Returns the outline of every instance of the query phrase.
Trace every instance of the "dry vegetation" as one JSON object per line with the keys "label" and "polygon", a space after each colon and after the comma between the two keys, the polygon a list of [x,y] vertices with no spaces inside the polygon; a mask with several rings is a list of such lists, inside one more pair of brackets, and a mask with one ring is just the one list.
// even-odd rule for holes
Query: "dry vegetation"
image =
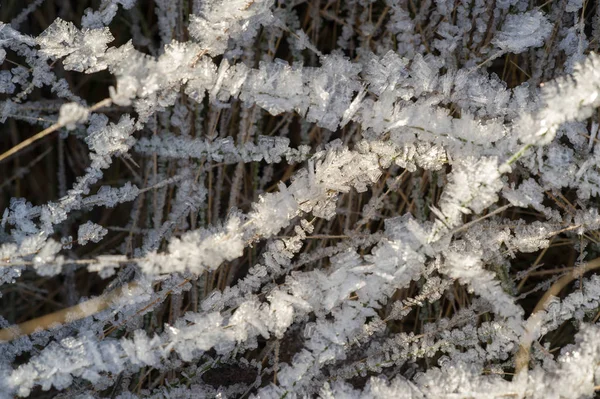
{"label": "dry vegetation", "polygon": [[[132,338],[134,331],[142,329],[150,335],[163,333],[187,312],[202,313],[206,298],[238,283],[280,239],[299,240],[299,249],[292,250],[285,274],[276,274],[253,291],[264,302],[275,287],[283,287],[287,278],[297,272],[333,271],[331,258],[353,248],[366,259],[388,235],[385,221],[408,213],[422,224],[434,223],[453,168],[451,157],[437,169],[379,165],[381,175],[365,192],[339,192],[335,216],[328,219],[305,212],[272,237],[259,237],[243,249],[243,254],[207,272],[193,270],[138,282],[142,274],[137,263],[149,252],[167,253],[172,239],[199,228],[219,226],[233,214],[250,214],[263,194],[280,192],[280,181],[289,186],[311,156],[336,139],[351,150],[373,134],[356,120],[332,131],[291,111],[273,115],[263,106],[231,97],[226,108],[219,101],[190,99],[182,86],[172,103],[154,112],[132,136],[138,139],[170,135],[215,142],[228,138],[238,146],[258,142],[258,136],[288,137],[291,149],[305,144],[311,150],[296,162],[230,162],[210,154],[192,159],[135,150],[115,155],[100,181],[90,186],[92,196],[102,186],[122,187],[129,181],[141,190],[134,199],[112,207],[88,206],[73,210],[50,237],[61,243],[64,260],[59,274],[45,275],[33,267],[36,255],[3,258],[9,266],[24,266],[13,283],[0,286],[1,327],[21,324],[21,330],[1,329],[0,338],[31,349],[18,350],[11,367],[26,364],[51,342],[79,334],[92,325],[102,325],[98,340]],[[493,74],[510,89],[525,86],[533,98],[542,83],[572,72],[573,55],[559,45],[573,25],[577,40],[585,41],[585,54],[598,49],[596,2],[586,1],[574,12],[567,12],[567,2],[559,0],[529,6],[545,13],[553,28],[543,44],[519,53],[498,51],[493,42],[506,15],[493,0],[460,8],[457,2],[449,2],[451,21],[437,13],[438,1],[276,1],[276,17],[286,16],[286,28],[260,27],[251,45],[211,58],[218,67],[223,57],[253,69],[277,59],[309,67],[321,67],[320,54],[310,48],[296,49],[299,29],[323,55],[337,50],[354,63],[360,63],[369,50],[382,57],[390,49],[410,62],[418,55],[445,60],[439,72],[475,68],[478,77]],[[460,328],[474,313],[478,318],[467,322],[476,327],[499,318],[494,310],[479,303],[481,296],[470,285],[438,266],[395,290],[365,323],[373,328],[373,336],[363,330],[347,345],[345,359],[337,354],[312,377],[316,388],[297,392],[325,396],[322,386],[342,380],[361,391],[372,376],[404,376],[408,381],[453,353],[474,349],[447,341],[439,329]],[[545,212],[530,206],[518,207],[502,196],[483,212],[464,213],[452,230],[456,241],[480,225],[482,235],[489,229],[513,231],[523,221],[553,224],[554,230],[542,238],[549,241],[530,252],[499,245],[496,259],[484,256],[484,267],[523,311],[525,320],[556,297],[563,298],[583,288],[581,281],[598,268],[600,236],[595,228],[583,228],[575,216],[597,204],[595,195],[582,199],[577,186],[551,187],[538,170]],[[223,353],[213,348],[182,362],[174,352],[162,367],[144,366],[128,368],[96,385],[79,376],[66,389],[33,389],[30,397],[73,397],[78,393],[110,398],[127,392],[144,397],[178,389],[200,387],[206,395],[215,395],[221,390],[230,397],[269,396],[259,389],[280,383],[278,374],[283,364],[292,364],[308,339],[306,325],[335,318],[332,313],[310,313],[296,320],[282,335],[256,336],[256,343]],[[71,131],[56,121],[62,105],[75,99],[57,95],[48,85],[29,89],[23,84],[3,98],[19,105],[0,127],[0,210],[9,209],[14,198],[24,198],[34,206],[42,206],[67,195],[91,163],[84,124]],[[140,0],[129,10],[120,7],[108,27],[114,38],[109,47],[119,47],[132,40],[136,50],[157,58],[171,40],[189,42],[188,23],[196,2],[185,0],[159,2]],[[592,307],[575,320],[567,320],[532,343],[523,338],[505,352],[505,359],[491,359],[481,375],[499,374],[510,383],[515,373],[527,369],[533,349],[532,369],[544,363],[542,351],[551,359],[572,342],[581,322],[595,324],[600,317],[600,308]],[[48,62],[57,79],[64,79],[70,91],[115,124],[123,114],[139,115],[135,104],[116,106],[109,92],[117,78],[106,70],[88,74],[65,69],[60,59]],[[87,8],[102,9],[105,1],[47,0],[38,2],[17,26],[20,33],[37,37],[58,18],[79,24]],[[443,93],[430,92],[403,102],[429,101],[455,119],[472,113],[480,124],[493,119],[509,126],[509,112],[488,112],[445,97]],[[580,152],[581,143],[595,145],[599,112],[594,110],[592,116],[556,134],[555,145]],[[504,188],[535,177],[535,151],[528,148],[523,162],[504,175]],[[77,228],[89,220],[109,230],[101,240],[80,245]],[[436,44],[449,34],[443,23],[464,27],[461,18],[473,22],[450,50]],[[121,255],[115,275],[104,278],[92,269],[103,255]],[[0,20],[8,23],[19,17],[27,2],[2,0]],[[7,48],[2,70],[33,69],[22,56]],[[392,354],[390,364],[371,364],[368,358],[377,358],[374,342]],[[130,293],[146,296],[145,302],[126,308],[118,302]],[[401,8],[415,29],[391,28]],[[0,243],[16,241],[9,227],[0,231]],[[433,294],[423,288],[434,277],[441,281]],[[393,350],[383,344],[393,337],[405,339]],[[360,297],[351,289],[346,301],[356,301]],[[300,220],[311,227],[298,234]],[[486,342],[471,344],[486,352]],[[384,141],[391,136],[389,132],[376,137]],[[550,156],[540,150],[537,156],[545,160]],[[548,219],[553,211],[562,218]],[[469,101],[477,102],[475,91]]]}

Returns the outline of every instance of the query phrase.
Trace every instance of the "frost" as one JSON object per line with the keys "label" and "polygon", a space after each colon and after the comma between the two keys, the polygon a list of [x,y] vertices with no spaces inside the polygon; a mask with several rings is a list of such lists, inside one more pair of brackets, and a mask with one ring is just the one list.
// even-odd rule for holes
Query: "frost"
{"label": "frost", "polygon": [[440,210],[432,209],[438,216],[443,223],[450,227],[457,224],[462,214],[472,212],[479,213],[498,200],[498,191],[502,188],[502,184],[496,159],[490,158],[488,159],[484,158],[477,160],[468,157],[456,163],[450,178],[449,183],[440,201]]}
{"label": "frost", "polygon": [[123,115],[117,124],[110,123],[110,126],[98,128],[91,126],[88,129],[88,134],[86,141],[91,150],[100,155],[109,155],[126,153],[136,140],[131,136],[135,128],[134,124],[134,120],[127,115]]}
{"label": "frost", "polygon": [[12,83],[12,78],[13,78],[12,74],[8,71],[0,71],[0,93],[5,93],[12,94],[15,90],[16,86]]}
{"label": "frost", "polygon": [[43,54],[53,58],[61,58],[66,57],[63,61],[65,69],[81,72],[92,73],[105,69],[107,65],[103,55],[107,49],[107,44],[114,40],[108,28],[104,28],[80,31],[73,23],[58,19],[39,36],[37,41]]}
{"label": "frost", "polygon": [[271,11],[273,0],[257,0],[253,1],[241,0],[218,0],[203,3],[197,14],[190,17],[190,33],[201,45],[203,49],[213,56],[225,53],[230,38],[235,41],[248,41],[255,36],[260,25],[265,25],[272,22],[273,18]]}
{"label": "frost", "polygon": [[497,34],[494,40],[495,44],[503,50],[515,53],[520,53],[531,47],[541,47],[552,31],[552,26],[543,13],[539,11],[532,11],[521,14],[509,14],[503,24],[502,29]]}
{"label": "frost", "polygon": [[212,232],[208,231],[195,231],[187,233],[179,239],[173,239],[169,245],[169,254],[154,254],[148,257],[141,265],[144,271],[151,274],[168,273],[177,271],[215,269],[225,261],[231,260],[241,256],[245,245],[240,227],[240,221],[236,218],[231,218],[221,231]]}
{"label": "frost", "polygon": [[537,209],[541,208],[544,197],[541,186],[533,179],[528,179],[519,186],[518,189],[507,189],[504,195],[512,204],[522,207],[532,206]]}
{"label": "frost", "polygon": [[88,270],[91,272],[97,272],[101,278],[105,279],[115,275],[116,271],[120,266],[120,264],[126,262],[127,258],[122,255],[101,255],[96,258],[96,262],[93,263],[88,266]]}
{"label": "frost", "polygon": [[61,106],[59,114],[58,124],[64,126],[69,130],[73,130],[76,128],[76,124],[86,122],[89,116],[89,112],[87,108],[80,105],[76,103],[69,103]]}
{"label": "frost", "polygon": [[566,121],[578,121],[590,115],[600,102],[600,74],[597,67],[599,60],[598,56],[593,53],[575,67],[572,76],[559,78],[543,87],[540,94],[543,103],[535,113],[522,115],[518,127],[524,143],[548,143],[554,138],[559,126]]}
{"label": "frost", "polygon": [[57,257],[57,255],[62,248],[60,244],[52,240],[48,240],[37,252],[33,259],[33,265],[39,274],[45,276],[51,276],[60,273],[63,261],[61,256]]}
{"label": "frost", "polygon": [[260,63],[258,71],[249,75],[244,84],[244,92],[239,96],[242,100],[254,102],[274,115],[294,110],[301,114],[305,112],[307,107],[306,101],[307,89],[304,84],[302,73],[301,69],[293,68],[283,62],[278,62],[274,63]]}
{"label": "frost", "polygon": [[128,182],[122,187],[115,188],[108,186],[102,186],[95,195],[87,197],[83,202],[84,205],[89,206],[97,206],[102,205],[111,208],[122,202],[130,202],[138,196],[140,191],[137,187]]}
{"label": "frost", "polygon": [[278,232],[282,228],[287,226],[289,222],[298,212],[298,204],[287,188],[284,184],[279,184],[279,195],[266,195],[261,197],[254,207],[253,211],[257,214],[256,221],[257,226],[268,236]]}
{"label": "frost", "polygon": [[78,231],[78,236],[77,240],[80,245],[86,245],[90,241],[96,243],[102,240],[103,237],[107,234],[108,230],[99,225],[89,221],[84,224],[80,225]]}

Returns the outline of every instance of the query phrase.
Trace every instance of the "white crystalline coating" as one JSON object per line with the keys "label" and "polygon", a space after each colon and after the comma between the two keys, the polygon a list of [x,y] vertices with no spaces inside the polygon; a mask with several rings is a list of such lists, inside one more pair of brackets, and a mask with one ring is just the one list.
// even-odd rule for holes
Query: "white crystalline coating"
{"label": "white crystalline coating", "polygon": [[13,80],[13,76],[10,71],[2,70],[4,71],[0,71],[0,93],[4,93],[11,94],[15,91],[16,87],[13,83],[12,80]]}
{"label": "white crystalline coating", "polygon": [[302,69],[292,67],[284,62],[267,63],[261,62],[258,69],[251,72],[245,80],[240,98],[244,101],[254,102],[258,105],[266,110],[273,115],[277,115],[283,112],[290,112],[295,111],[303,115],[308,107],[307,100],[308,89],[305,85],[303,79]]}
{"label": "white crystalline coating", "polygon": [[542,248],[546,248],[549,244],[549,239],[552,235],[552,231],[549,227],[537,221],[529,225],[521,223],[516,226],[514,230],[514,236],[510,238],[509,244],[516,250],[527,253],[534,252]]}
{"label": "white crystalline coating", "polygon": [[140,191],[137,187],[128,182],[121,187],[101,186],[98,190],[96,194],[85,198],[82,203],[86,206],[103,206],[111,208],[122,202],[128,202],[134,200],[139,195]]}
{"label": "white crystalline coating", "polygon": [[322,126],[330,130],[335,131],[349,106],[352,102],[355,92],[359,92],[362,87],[358,81],[357,76],[361,70],[361,66],[354,64],[344,56],[335,53],[322,58],[322,68],[306,68],[305,77],[307,81],[309,98],[309,107],[306,113],[306,120],[310,122],[318,122]]}
{"label": "white crystalline coating", "polygon": [[310,38],[308,36],[302,29],[296,31],[294,35],[294,39],[295,39],[293,43],[296,50],[303,50],[306,48],[321,56],[322,54],[312,43]]}
{"label": "white crystalline coating", "polygon": [[78,236],[77,240],[80,245],[84,245],[91,241],[92,242],[96,243],[102,240],[102,239],[108,232],[108,230],[99,225],[89,221],[84,224],[80,225],[78,231]]}
{"label": "white crystalline coating", "polygon": [[109,24],[113,19],[115,17],[118,10],[118,6],[114,3],[110,3],[100,11],[92,11],[92,9],[87,9],[85,14],[82,18],[82,27],[89,29],[100,29]]}
{"label": "white crystalline coating", "polygon": [[145,138],[139,139],[134,148],[136,152],[143,154],[156,154],[168,158],[192,158],[201,159],[206,157],[217,162],[231,163],[244,162],[256,162],[263,161],[267,163],[279,163],[284,158],[290,163],[304,161],[308,156],[309,148],[305,146],[295,149],[289,147],[290,141],[285,137],[276,137],[258,136],[257,143],[248,142],[241,146],[236,146],[232,139],[203,140],[167,135],[161,137],[155,136],[149,139]]}
{"label": "white crystalline coating", "polygon": [[105,279],[110,277],[114,275],[116,271],[121,265],[127,261],[127,257],[123,255],[102,255],[97,257],[96,258],[96,262],[92,263],[88,266],[88,271],[93,272],[97,272],[101,278]]}
{"label": "white crystalline coating", "polygon": [[89,134],[85,139],[90,149],[100,155],[109,155],[126,153],[135,142],[131,134],[135,131],[134,120],[128,115],[123,115],[117,124],[112,123],[108,126],[100,127],[97,129],[92,124],[88,130]]}
{"label": "white crystalline coating", "polygon": [[255,203],[253,211],[257,215],[255,219],[257,227],[267,235],[272,235],[288,225],[290,220],[298,213],[298,204],[285,185],[286,184],[280,183],[278,193],[266,194],[260,197],[259,201]]}
{"label": "white crystalline coating", "polygon": [[59,116],[58,123],[63,126],[64,126],[69,130],[74,130],[77,124],[86,122],[88,118],[89,114],[88,108],[76,103],[68,103],[62,105],[59,112]]}
{"label": "white crystalline coating", "polygon": [[522,319],[524,313],[522,308],[516,304],[513,297],[504,292],[498,281],[494,278],[494,274],[488,271],[483,269],[480,258],[481,254],[472,255],[451,251],[449,251],[444,254],[447,263],[442,270],[453,278],[458,280],[462,283],[468,285],[469,290],[491,301],[494,309],[497,314],[507,318],[515,318]]}
{"label": "white crystalline coating", "polygon": [[442,221],[450,227],[460,223],[461,214],[474,212],[478,214],[498,200],[498,192],[503,186],[498,169],[497,159],[491,158],[476,159],[468,157],[459,161],[454,165],[449,181],[440,200],[440,210],[432,209]]}
{"label": "white crystalline coating", "polygon": [[36,40],[40,47],[43,54],[54,57],[63,57],[75,51],[74,44],[81,34],[74,24],[57,18]]}
{"label": "white crystalline coating", "polygon": [[531,206],[538,210],[542,206],[542,202],[544,199],[544,194],[541,186],[533,179],[528,179],[521,184],[517,189],[511,188],[506,188],[503,196],[516,206],[523,207]]}
{"label": "white crystalline coating", "polygon": [[565,11],[570,12],[576,12],[582,8],[585,1],[581,0],[568,0],[567,4],[565,8]]}
{"label": "white crystalline coating", "polygon": [[59,274],[62,268],[63,260],[62,256],[57,256],[62,248],[61,244],[53,240],[47,240],[37,252],[33,258],[33,265],[39,275],[46,276],[51,276]]}
{"label": "white crystalline coating", "polygon": [[108,28],[92,29],[85,29],[82,31],[76,28],[74,24],[58,18],[35,40],[40,47],[41,52],[49,57],[58,58],[66,57],[63,61],[65,69],[81,72],[91,73],[106,69],[107,65],[105,58],[105,53],[107,49],[107,44],[115,39]]}
{"label": "white crystalline coating", "polygon": [[132,9],[138,0],[105,0],[99,10],[94,10],[91,8],[86,9],[81,21],[82,28],[93,29],[100,29],[110,24],[117,14],[119,4],[126,10]]}
{"label": "white crystalline coating", "polygon": [[552,25],[542,12],[536,10],[520,14],[508,14],[503,24],[501,29],[496,35],[494,39],[494,43],[503,50],[514,53],[520,53],[532,47],[541,47],[552,31]]}
{"label": "white crystalline coating", "polygon": [[210,55],[215,56],[225,52],[230,38],[236,41],[247,41],[255,36],[260,25],[265,25],[272,22],[273,18],[271,8],[274,4],[274,0],[212,0],[201,3],[201,9],[197,15],[191,15],[189,29],[190,33]]}
{"label": "white crystalline coating", "polygon": [[153,253],[147,256],[141,264],[142,269],[147,273],[152,274],[179,272],[190,270],[213,270],[226,261],[232,260],[242,255],[245,245],[239,219],[232,217],[227,223],[222,230],[214,232],[197,230],[186,233],[182,237],[171,240],[168,249],[168,254]]}
{"label": "white crystalline coating", "polygon": [[600,58],[596,53],[592,53],[581,62],[576,65],[572,74],[558,78],[544,85],[539,92],[542,103],[535,112],[522,114],[516,127],[516,132],[524,143],[532,143],[547,144],[551,142],[560,126],[566,121],[579,121],[590,116],[600,103],[600,71],[598,67],[600,63]]}

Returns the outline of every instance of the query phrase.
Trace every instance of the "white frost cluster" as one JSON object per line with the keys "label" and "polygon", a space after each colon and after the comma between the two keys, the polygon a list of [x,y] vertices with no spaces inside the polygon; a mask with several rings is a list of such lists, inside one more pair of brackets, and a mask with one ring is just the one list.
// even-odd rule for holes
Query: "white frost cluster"
{"label": "white frost cluster", "polygon": [[541,47],[552,32],[552,25],[541,11],[536,10],[520,14],[509,14],[503,24],[501,29],[494,40],[496,45],[502,49],[502,50],[518,54],[530,48]]}
{"label": "white frost cluster", "polygon": [[274,0],[215,0],[217,1],[202,2],[197,15],[192,15],[189,27],[191,35],[199,42],[204,51],[213,56],[224,53],[227,47],[229,38],[235,41],[247,42],[255,37],[260,26],[272,23],[273,19],[271,8],[274,4]]}
{"label": "white frost cluster", "polygon": [[108,230],[99,225],[89,221],[84,224],[80,225],[78,231],[78,236],[77,240],[80,245],[84,245],[91,241],[92,242],[96,243],[102,240],[103,237],[107,234]]}
{"label": "white frost cluster", "polygon": [[89,115],[89,111],[87,108],[76,103],[69,103],[61,106],[59,114],[58,124],[64,126],[69,130],[75,130],[77,123],[82,123],[87,121]]}
{"label": "white frost cluster", "polygon": [[112,42],[114,39],[108,28],[93,29],[80,31],[73,23],[58,19],[36,39],[43,55],[54,58],[60,58],[64,57],[63,62],[65,69],[81,72],[91,73],[99,71],[106,68],[105,53],[108,43]]}

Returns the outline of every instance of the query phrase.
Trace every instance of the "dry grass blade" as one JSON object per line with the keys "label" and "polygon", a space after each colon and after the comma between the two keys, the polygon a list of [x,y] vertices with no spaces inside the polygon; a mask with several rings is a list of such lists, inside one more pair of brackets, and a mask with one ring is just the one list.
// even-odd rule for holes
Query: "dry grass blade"
{"label": "dry grass blade", "polygon": [[[0,162],[19,152],[30,145],[56,131],[65,126],[60,123],[56,123],[38,133],[24,141],[13,147],[9,150],[0,155]],[[91,106],[88,111],[93,112],[101,108],[106,107],[111,105],[112,101],[109,97]]]}
{"label": "dry grass blade", "polygon": [[37,331],[46,330],[55,326],[75,321],[93,315],[106,309],[138,285],[135,283],[128,283],[106,294],[91,299],[74,306],[15,325],[0,330],[0,341],[10,341],[22,336],[31,334]]}
{"label": "dry grass blade", "polygon": [[[596,258],[579,267],[575,268],[572,273],[567,274],[555,282],[545,293],[539,301],[530,315],[530,319],[535,316],[538,312],[544,310],[551,298],[559,295],[562,290],[576,279],[582,276],[583,274],[600,268],[600,258]],[[532,342],[522,342],[516,355],[515,356],[515,369],[517,374],[527,369],[529,364],[531,346]]]}

